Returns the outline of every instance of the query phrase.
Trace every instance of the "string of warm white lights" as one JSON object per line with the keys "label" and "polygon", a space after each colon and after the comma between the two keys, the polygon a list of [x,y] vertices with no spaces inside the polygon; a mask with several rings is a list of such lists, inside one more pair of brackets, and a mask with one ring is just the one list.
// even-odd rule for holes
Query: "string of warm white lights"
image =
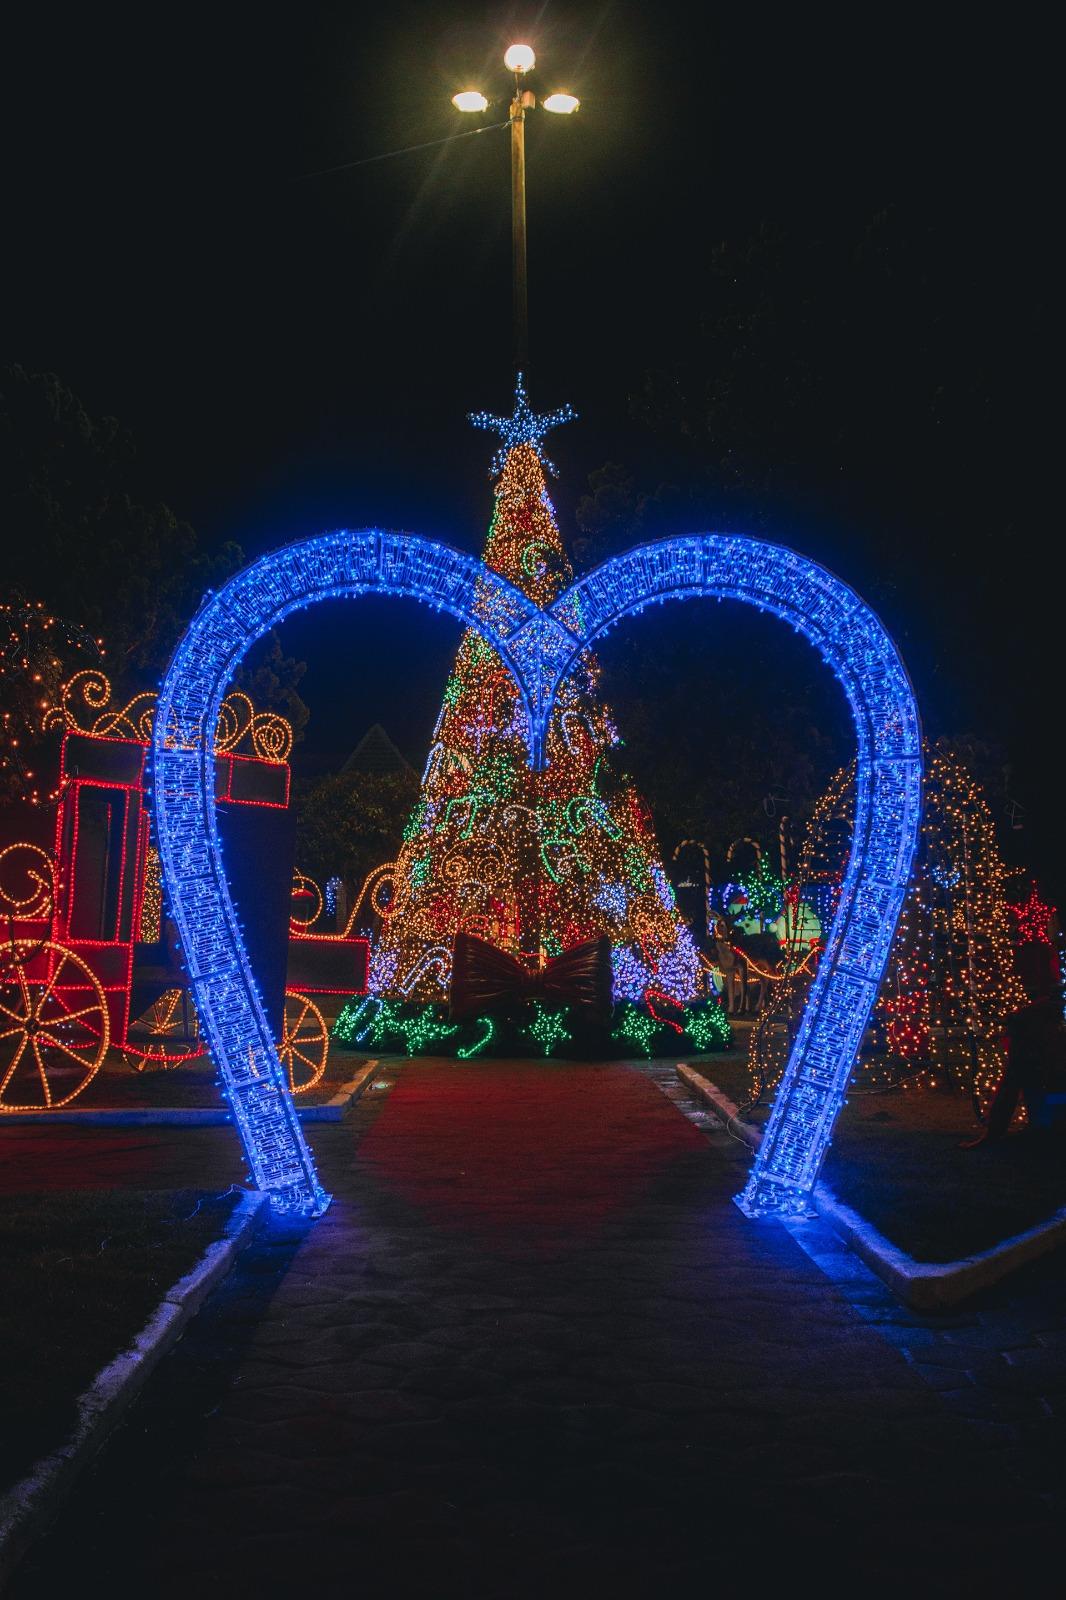
{"label": "string of warm white lights", "polygon": [[[792,1048],[815,974],[812,962],[787,962],[783,977],[773,985],[749,1035],[750,1103],[756,1103],[779,1081]],[[814,882],[830,880],[832,887],[828,908],[831,914],[837,910],[850,835],[855,765],[851,763],[837,771],[815,806],[806,828],[792,884],[799,896],[809,895]],[[838,839],[828,840],[834,824],[847,814],[843,850]]]}
{"label": "string of warm white lights", "polygon": [[[1003,1071],[1002,1037],[1006,1018],[1025,1001],[1015,970],[1012,944],[1046,933],[1051,913],[1035,893],[1019,907],[1007,904],[1008,873],[997,842],[992,815],[977,782],[950,750],[929,752],[923,788],[923,816],[915,864],[874,1015],[882,1045],[875,1040],[860,1062],[856,1087],[867,1090],[931,1087],[948,1082],[972,1095],[978,1112],[982,1114]],[[855,805],[855,763],[837,773],[816,806],[805,836],[798,879],[819,875],[841,884]],[[752,1099],[758,1099],[776,1084],[784,1067],[782,1043],[799,1023],[809,986],[798,973],[775,994],[754,1027],[749,1044]]]}
{"label": "string of warm white lights", "polygon": [[59,790],[43,794],[35,747],[42,730],[42,718],[59,690],[65,668],[63,659],[73,652],[99,658],[103,644],[81,627],[56,617],[43,603],[16,599],[0,604],[0,793],[35,805],[58,799]]}

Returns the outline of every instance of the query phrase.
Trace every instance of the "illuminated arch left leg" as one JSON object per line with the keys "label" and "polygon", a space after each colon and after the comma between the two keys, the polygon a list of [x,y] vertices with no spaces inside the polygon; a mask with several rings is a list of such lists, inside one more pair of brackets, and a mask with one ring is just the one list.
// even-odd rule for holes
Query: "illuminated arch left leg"
{"label": "illuminated arch left leg", "polygon": [[324,599],[375,592],[412,598],[447,611],[485,637],[512,672],[526,716],[532,760],[539,754],[546,714],[540,663],[545,652],[554,659],[566,646],[561,627],[481,562],[447,547],[412,536],[378,531],[330,534],[290,546],[251,565],[205,601],[176,650],[159,696],[152,746],[155,826],[166,896],[177,929],[198,1015],[225,1089],[254,1180],[278,1209],[317,1216],[329,1203],[302,1132],[228,890],[216,822],[214,737],[221,701],[232,674],[252,643],[294,610]]}

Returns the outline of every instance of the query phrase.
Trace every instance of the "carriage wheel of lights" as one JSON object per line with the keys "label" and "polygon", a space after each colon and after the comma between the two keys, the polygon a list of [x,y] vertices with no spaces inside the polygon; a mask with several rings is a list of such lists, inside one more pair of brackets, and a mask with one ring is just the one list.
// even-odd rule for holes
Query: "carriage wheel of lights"
{"label": "carriage wheel of lights", "polygon": [[329,1041],[328,1029],[323,1014],[308,996],[292,991],[286,991],[282,1038],[278,1048],[279,1057],[287,1072],[290,1090],[295,1095],[307,1092],[320,1082],[326,1070]]}
{"label": "carriage wheel of lights", "polygon": [[196,1014],[188,999],[186,991],[178,987],[163,992],[140,1016],[131,1022],[121,1048],[123,1063],[139,1073],[155,1069],[170,1069],[198,1059],[205,1051],[199,1038]]}
{"label": "carriage wheel of lights", "polygon": [[176,651],[161,692],[153,739],[156,827],[165,884],[204,1031],[228,1093],[254,1179],[278,1209],[318,1215],[328,1203],[298,1121],[225,879],[215,808],[213,731],[227,683],[251,644],[291,613],[326,598],[382,593],[415,599],[450,613],[485,637],[514,677],[525,722],[530,765],[542,766],[546,728],[556,693],[588,648],[610,627],[653,603],[702,597],[738,600],[779,617],[807,637],[837,676],[851,707],[857,734],[857,804],[852,850],[826,947],[756,1162],[738,1205],[748,1216],[805,1214],[881,978],[908,881],[920,821],[921,729],[914,696],[898,652],[878,618],[844,583],[798,553],[753,539],[720,534],[677,538],[639,547],[580,578],[545,612],[479,561],[445,546],[408,535],[372,531],[327,534],[264,557],[207,598]]}
{"label": "carriage wheel of lights", "polygon": [[93,972],[77,954],[48,940],[12,939],[0,949],[0,1114],[56,1109],[74,1100],[95,1077],[109,1046],[109,1021],[105,995]]}

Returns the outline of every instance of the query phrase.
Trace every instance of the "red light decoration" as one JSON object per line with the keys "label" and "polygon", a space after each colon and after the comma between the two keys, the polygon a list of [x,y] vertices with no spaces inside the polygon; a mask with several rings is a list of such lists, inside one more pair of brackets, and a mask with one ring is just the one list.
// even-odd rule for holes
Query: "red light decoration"
{"label": "red light decoration", "polygon": [[1034,883],[1027,899],[1022,904],[1008,904],[1008,909],[1015,922],[1015,943],[1019,945],[1036,942],[1053,945],[1051,930],[1052,925],[1057,916],[1056,908],[1041,899]]}

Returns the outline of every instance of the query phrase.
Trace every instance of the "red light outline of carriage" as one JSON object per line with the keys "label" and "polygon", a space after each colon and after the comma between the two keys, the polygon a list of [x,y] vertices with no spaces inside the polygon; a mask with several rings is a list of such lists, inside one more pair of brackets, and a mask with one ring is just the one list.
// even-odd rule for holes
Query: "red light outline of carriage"
{"label": "red light outline of carriage", "polygon": [[[31,893],[18,897],[1,884],[4,941],[0,954],[0,1114],[57,1109],[72,1102],[94,1078],[112,1046],[139,1070],[178,1066],[205,1054],[169,922],[164,918],[144,781],[154,697],[144,694],[119,711],[104,711],[88,728],[80,726],[70,707],[75,684],[93,712],[110,702],[110,686],[102,673],[88,672],[72,678],[52,719],[63,723],[53,855],[37,844],[13,843],[0,851],[0,865],[14,852],[28,852],[25,861],[10,861]],[[342,933],[310,932],[321,908],[321,892],[299,872],[292,891],[302,897],[312,884],[318,897],[314,917],[290,916],[282,1034],[278,1047],[296,1094],[314,1088],[325,1072],[329,1040],[326,1018],[310,996],[365,993],[369,941],[351,935],[352,917]],[[289,807],[291,730],[281,717],[256,712],[245,695],[228,696],[216,741],[216,795],[220,807],[257,806],[286,811]],[[85,790],[99,791],[105,808],[104,851],[98,902],[89,913],[99,918],[98,936],[88,936],[78,891],[83,878],[78,839]],[[29,1082],[36,1094],[30,1101],[9,1098]],[[249,736],[256,754],[239,754],[233,747]],[[118,849],[118,873],[112,870],[108,851]],[[115,797],[114,818],[105,797]]]}

